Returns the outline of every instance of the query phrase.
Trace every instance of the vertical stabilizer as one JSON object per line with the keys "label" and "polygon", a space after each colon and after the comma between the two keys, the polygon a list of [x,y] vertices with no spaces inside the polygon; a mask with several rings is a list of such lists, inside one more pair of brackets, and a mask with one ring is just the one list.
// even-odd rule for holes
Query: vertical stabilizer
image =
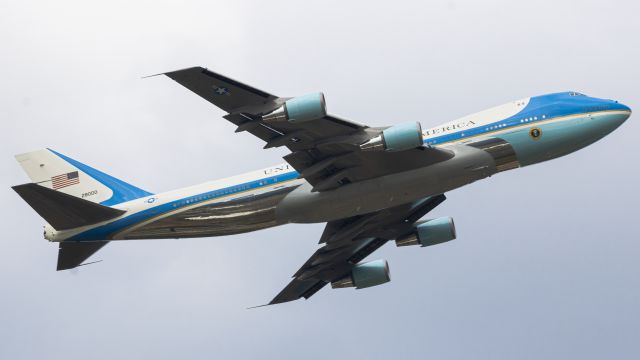
{"label": "vertical stabilizer", "polygon": [[33,183],[67,194],[107,206],[124,202],[151,195],[150,193],[61,154],[49,149],[43,149],[15,156],[16,158]]}

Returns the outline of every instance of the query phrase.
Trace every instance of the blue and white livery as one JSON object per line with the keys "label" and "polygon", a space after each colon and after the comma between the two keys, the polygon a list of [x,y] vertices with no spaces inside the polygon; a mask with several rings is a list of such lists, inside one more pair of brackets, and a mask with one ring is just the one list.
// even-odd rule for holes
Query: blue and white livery
{"label": "blue and white livery", "polygon": [[444,193],[500,172],[541,162],[571,153],[600,139],[621,125],[632,113],[628,107],[616,101],[591,97],[575,92],[562,92],[517,100],[425,130],[417,121],[376,129],[327,114],[324,95],[319,93],[290,98],[278,97],[200,67],[195,67],[164,74],[228,113],[224,117],[238,126],[236,132],[248,132],[266,142],[265,148],[285,146],[290,150],[285,163],[248,173],[168,192],[155,194],[136,187],[50,149],[44,149],[15,156],[32,182],[14,187],[17,193],[46,220],[44,238],[59,243],[58,271],[81,265],[105,244],[115,240],[205,237],[242,233],[289,223],[328,223],[320,239],[321,246],[294,275],[293,279],[269,304],[310,297],[324,286],[365,288],[389,281],[389,267],[385,260],[361,261],[387,242],[393,240],[397,246],[419,245],[428,246],[456,239],[455,228],[452,218],[420,219],[445,199]]}

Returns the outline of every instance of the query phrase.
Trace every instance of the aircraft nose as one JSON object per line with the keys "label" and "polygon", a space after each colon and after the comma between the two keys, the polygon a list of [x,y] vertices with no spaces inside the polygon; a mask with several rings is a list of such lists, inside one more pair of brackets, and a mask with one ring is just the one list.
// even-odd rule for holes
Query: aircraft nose
{"label": "aircraft nose", "polygon": [[603,133],[609,133],[621,126],[630,116],[632,112],[629,107],[616,101],[607,100],[601,103],[608,111],[604,111],[599,113],[594,114],[593,118],[597,120],[598,126]]}
{"label": "aircraft nose", "polygon": [[623,108],[624,109],[630,113],[631,113],[631,108],[623,104],[620,104]]}
{"label": "aircraft nose", "polygon": [[622,123],[627,120],[630,116],[632,112],[631,108],[623,104],[616,102],[614,108],[614,109],[619,111],[619,113],[617,117],[617,120],[621,123]]}
{"label": "aircraft nose", "polygon": [[596,103],[600,108],[608,110],[603,113],[602,119],[610,123],[616,127],[620,125],[624,122],[631,116],[632,110],[626,105],[614,100],[598,99]]}

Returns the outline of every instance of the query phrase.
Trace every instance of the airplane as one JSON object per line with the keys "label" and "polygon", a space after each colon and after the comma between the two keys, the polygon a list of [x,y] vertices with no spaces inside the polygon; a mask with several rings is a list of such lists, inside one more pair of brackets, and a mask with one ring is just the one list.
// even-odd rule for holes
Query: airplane
{"label": "airplane", "polygon": [[319,241],[320,246],[294,275],[292,280],[267,305],[309,298],[329,283],[334,288],[367,288],[391,281],[387,260],[362,261],[387,242],[394,241],[397,246],[431,246],[456,239],[456,231],[452,217],[422,218],[445,200],[445,193],[501,172],[538,163],[571,153],[600,139],[621,125],[631,114],[631,109],[617,101],[597,98],[570,91],[520,99],[426,129],[419,122],[411,121],[383,127],[371,127],[328,114],[324,94],[316,93],[289,98],[276,96],[201,67],[193,67],[156,75],[165,75],[227,113],[224,118],[237,126],[235,132],[247,132],[266,142],[263,148],[287,147],[285,163],[236,176],[172,191],[154,194],[122,181],[51,149],[44,149],[15,156],[32,182],[12,187],[47,223],[44,227],[44,238],[59,245],[57,271],[84,265],[86,260],[110,241],[122,240],[208,237],[244,233],[290,223],[327,223]]}

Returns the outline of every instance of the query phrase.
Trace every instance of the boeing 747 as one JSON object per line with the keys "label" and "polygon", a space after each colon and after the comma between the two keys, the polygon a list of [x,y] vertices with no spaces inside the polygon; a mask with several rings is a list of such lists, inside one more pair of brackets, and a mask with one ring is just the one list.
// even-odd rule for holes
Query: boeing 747
{"label": "boeing 747", "polygon": [[228,113],[223,117],[238,127],[235,132],[247,132],[265,141],[264,148],[286,147],[289,151],[282,164],[225,179],[213,181],[169,192],[154,194],[115,178],[51,149],[44,149],[15,156],[32,182],[12,187],[47,223],[44,227],[44,238],[59,244],[57,271],[78,267],[110,241],[140,239],[207,237],[243,233],[290,223],[326,223],[319,247],[295,274],[290,282],[269,304],[275,304],[310,297],[325,286],[366,288],[390,281],[388,263],[384,260],[362,261],[390,240],[398,246],[430,246],[456,239],[454,221],[450,217],[422,218],[446,199],[444,193],[498,173],[545,161],[571,153],[600,139],[621,125],[631,114],[630,108],[616,101],[591,97],[575,92],[563,92],[520,99],[428,129],[413,121],[382,127],[371,127],[328,114],[323,93],[316,93],[290,98],[276,96],[200,67],[194,67],[163,74]]}

